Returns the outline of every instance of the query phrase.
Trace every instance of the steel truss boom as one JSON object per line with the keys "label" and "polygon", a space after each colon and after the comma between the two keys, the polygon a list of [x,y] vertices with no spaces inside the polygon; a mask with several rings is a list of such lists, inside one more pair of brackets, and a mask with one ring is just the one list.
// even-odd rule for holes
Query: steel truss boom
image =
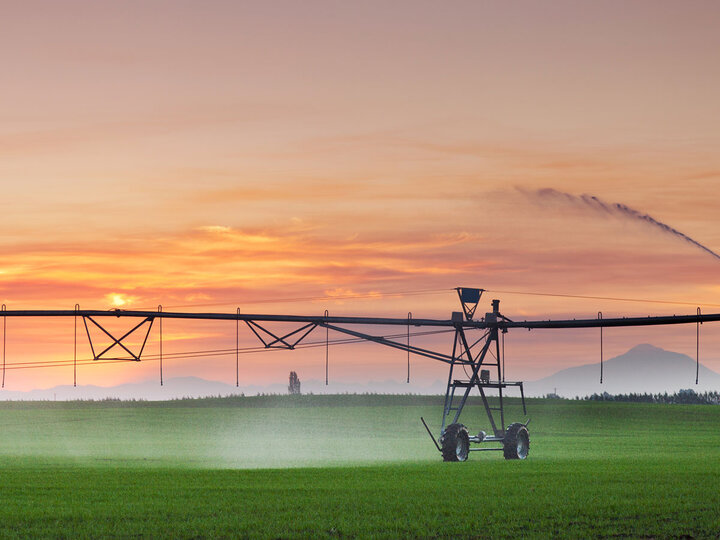
{"label": "steel truss boom", "polygon": [[[438,448],[446,461],[465,461],[470,450],[502,450],[507,459],[524,459],[528,455],[529,441],[527,423],[514,423],[506,427],[503,390],[511,386],[519,389],[525,413],[523,382],[505,380],[503,335],[513,328],[538,329],[564,329],[601,328],[601,370],[602,366],[602,328],[631,327],[696,323],[699,329],[700,323],[720,321],[720,313],[702,314],[699,307],[696,314],[687,315],[605,318],[598,312],[598,318],[579,319],[514,321],[499,313],[499,300],[492,300],[492,311],[479,318],[473,318],[484,289],[457,288],[463,312],[453,312],[449,319],[417,319],[410,314],[405,318],[344,316],[306,315],[241,314],[239,308],[236,313],[168,312],[158,305],[158,310],[81,310],[78,305],[74,310],[7,310],[4,304],[0,315],[3,320],[3,343],[5,339],[5,319],[9,317],[75,317],[76,356],[78,318],[82,318],[94,360],[106,360],[110,351],[123,351],[131,360],[140,361],[155,318],[160,320],[160,362],[162,382],[162,319],[236,321],[236,355],[239,355],[239,326],[242,321],[266,349],[295,349],[318,327],[325,329],[325,347],[329,345],[328,332],[331,331],[408,352],[408,383],[409,381],[409,353],[449,364],[449,371]],[[454,334],[452,352],[448,354],[410,344],[410,326],[444,329]],[[489,434],[484,431],[471,435],[459,419],[472,389],[478,390],[491,427]],[[99,322],[110,317],[135,319],[132,328],[118,338]],[[384,336],[368,333],[365,328],[375,326],[407,326],[407,341],[400,341],[397,335]],[[94,348],[90,327],[100,331],[111,343],[101,350]],[[141,334],[139,352],[133,352],[127,342],[136,331]],[[470,443],[501,443],[501,448],[470,448]],[[485,391],[497,392],[497,402],[489,401]],[[291,330],[274,328],[273,323],[285,323],[291,326]],[[5,352],[3,347],[3,386],[5,369]],[[326,349],[326,383],[328,357]],[[427,333],[445,333],[441,330]],[[470,331],[479,331],[471,337]]]}
{"label": "steel truss boom", "polygon": [[452,322],[448,320],[429,319],[387,318],[336,316],[271,315],[263,314],[213,313],[191,312],[145,311],[112,309],[113,310],[8,310],[1,312],[0,316],[15,317],[72,317],[76,316],[89,317],[122,317],[180,319],[203,320],[229,320],[270,322],[310,323],[353,324],[384,325],[399,325],[406,326],[409,319],[412,326],[452,326]]}

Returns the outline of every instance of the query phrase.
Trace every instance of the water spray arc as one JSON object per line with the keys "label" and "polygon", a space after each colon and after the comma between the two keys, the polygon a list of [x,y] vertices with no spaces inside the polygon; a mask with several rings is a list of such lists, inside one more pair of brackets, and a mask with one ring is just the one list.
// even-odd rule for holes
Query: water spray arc
{"label": "water spray arc", "polygon": [[609,203],[596,196],[587,194],[575,195],[550,188],[542,188],[531,194],[539,200],[552,200],[565,202],[582,209],[592,210],[597,213],[615,216],[643,222],[661,231],[684,241],[720,260],[720,255],[689,236],[647,214],[621,203]]}

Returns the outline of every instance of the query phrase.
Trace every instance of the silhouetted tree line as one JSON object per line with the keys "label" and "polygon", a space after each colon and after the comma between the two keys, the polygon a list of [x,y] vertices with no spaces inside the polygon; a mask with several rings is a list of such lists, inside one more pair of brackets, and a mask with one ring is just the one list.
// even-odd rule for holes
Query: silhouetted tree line
{"label": "silhouetted tree line", "polygon": [[593,401],[643,402],[648,403],[677,404],[703,404],[716,405],[720,404],[720,392],[714,391],[698,393],[691,389],[683,389],[671,394],[665,393],[650,394],[646,393],[640,394],[641,393],[618,394],[613,395],[606,392],[599,394],[596,393],[581,399]]}

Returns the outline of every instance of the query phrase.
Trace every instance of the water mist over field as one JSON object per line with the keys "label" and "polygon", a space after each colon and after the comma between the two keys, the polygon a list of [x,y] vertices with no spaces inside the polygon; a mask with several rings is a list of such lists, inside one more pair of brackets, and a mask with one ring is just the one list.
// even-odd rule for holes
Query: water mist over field
{"label": "water mist over field", "polygon": [[224,405],[219,407],[199,406],[191,401],[189,406],[109,403],[59,403],[2,403],[2,429],[4,434],[0,441],[0,458],[30,457],[110,466],[159,466],[205,468],[264,468],[314,466],[436,459],[437,453],[419,421],[421,413],[437,430],[441,409],[434,405],[413,407],[377,406],[296,406],[241,407]]}

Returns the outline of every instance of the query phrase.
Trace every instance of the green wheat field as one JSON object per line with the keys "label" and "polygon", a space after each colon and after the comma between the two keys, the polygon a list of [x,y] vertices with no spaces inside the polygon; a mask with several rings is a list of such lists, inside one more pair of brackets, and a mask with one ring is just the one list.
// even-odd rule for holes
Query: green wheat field
{"label": "green wheat field", "polygon": [[[443,463],[419,420],[423,415],[437,435],[442,407],[441,397],[407,396],[266,396],[162,402],[0,402],[0,536],[5,538],[160,537],[184,538],[247,537],[273,538],[524,537],[717,538],[720,534],[720,407],[539,400],[528,400],[527,418],[517,401],[511,401],[505,423],[530,419],[531,449],[527,461],[505,461],[501,452],[473,452],[466,463]],[[483,412],[475,402],[461,418],[472,433],[489,427]]]}

